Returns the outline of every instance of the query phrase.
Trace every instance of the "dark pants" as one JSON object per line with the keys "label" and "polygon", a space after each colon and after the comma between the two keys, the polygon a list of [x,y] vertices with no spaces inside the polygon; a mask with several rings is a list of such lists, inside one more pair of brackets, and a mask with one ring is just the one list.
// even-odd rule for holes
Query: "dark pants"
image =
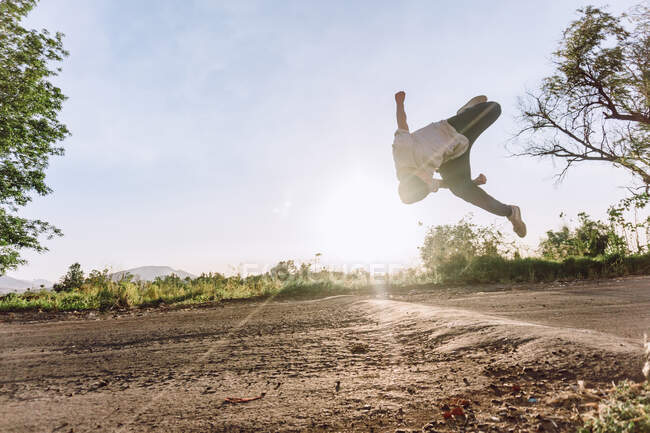
{"label": "dark pants", "polygon": [[440,166],[439,172],[453,194],[491,213],[501,216],[510,216],[511,208],[495,199],[488,194],[481,188],[472,182],[470,162],[470,151],[475,141],[481,133],[494,123],[501,113],[501,108],[497,102],[486,102],[478,104],[447,120],[457,131],[467,137],[469,141],[469,146],[466,152],[457,158],[446,162]]}

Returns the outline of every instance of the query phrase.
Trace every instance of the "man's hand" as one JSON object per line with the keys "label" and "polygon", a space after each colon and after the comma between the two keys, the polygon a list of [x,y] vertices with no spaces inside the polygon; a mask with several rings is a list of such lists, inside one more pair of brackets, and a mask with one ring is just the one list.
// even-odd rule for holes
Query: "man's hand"
{"label": "man's hand", "polygon": [[405,100],[405,93],[404,91],[400,91],[395,94],[395,101],[399,104],[403,104]]}
{"label": "man's hand", "polygon": [[478,176],[478,177],[473,180],[473,183],[476,185],[482,185],[486,184],[487,180],[486,176],[482,173]]}

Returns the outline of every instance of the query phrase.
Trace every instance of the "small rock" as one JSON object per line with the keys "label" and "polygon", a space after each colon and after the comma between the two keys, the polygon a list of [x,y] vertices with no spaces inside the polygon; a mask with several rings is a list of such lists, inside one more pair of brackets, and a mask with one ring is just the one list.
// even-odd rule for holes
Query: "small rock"
{"label": "small rock", "polygon": [[438,433],[438,429],[437,431],[435,428],[437,425],[437,423],[431,422],[422,427],[422,432],[425,433]]}
{"label": "small rock", "polygon": [[356,354],[361,354],[366,353],[369,351],[369,347],[367,344],[359,343],[355,343],[350,346],[350,349],[351,353]]}

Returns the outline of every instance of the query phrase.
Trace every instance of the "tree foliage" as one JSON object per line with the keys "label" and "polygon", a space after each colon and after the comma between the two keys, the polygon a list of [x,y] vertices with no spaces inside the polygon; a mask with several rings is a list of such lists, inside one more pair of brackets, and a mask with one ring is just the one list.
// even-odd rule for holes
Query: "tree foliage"
{"label": "tree foliage", "polygon": [[[80,264],[79,263],[75,263],[70,266],[66,275],[62,277],[61,281],[53,286],[53,288],[56,292],[67,291],[80,288],[84,283],[84,274]],[[99,275],[94,273],[90,275],[91,279],[90,281],[95,281]]]}
{"label": "tree foliage", "polygon": [[611,229],[613,233],[613,237],[610,241],[610,246],[615,252],[623,254],[631,253],[643,253],[648,251],[650,239],[650,215],[639,215],[645,209],[650,199],[650,194],[647,192],[640,192],[621,200],[616,204],[609,207],[608,214]]}
{"label": "tree foliage", "polygon": [[474,257],[487,257],[508,256],[515,250],[514,243],[507,240],[504,234],[495,226],[479,226],[472,222],[470,218],[464,218],[455,224],[449,224],[430,227],[426,233],[423,246],[419,248],[422,261],[425,268],[434,275],[439,274],[443,268],[450,272],[449,267],[453,267],[455,272],[466,266]]}
{"label": "tree foliage", "polygon": [[523,127],[518,135],[527,137],[521,155],[555,158],[564,161],[564,167],[558,176],[562,178],[575,163],[586,161],[603,161],[628,170],[646,189],[650,182],[650,7],[640,5],[629,14],[616,17],[601,9],[589,6],[579,10],[580,17],[571,23],[564,32],[558,50],[552,54],[556,70],[553,75],[544,79],[539,90],[520,99],[520,117]]}
{"label": "tree foliage", "polygon": [[296,265],[294,260],[288,260],[286,261],[281,261],[272,268],[271,268],[269,272],[272,277],[282,281],[288,280],[291,276],[298,274],[298,268]]}
{"label": "tree foliage", "polygon": [[610,247],[614,247],[621,242],[611,228],[602,222],[591,219],[586,213],[582,212],[578,214],[579,224],[577,228],[572,231],[566,224],[558,231],[548,230],[545,237],[540,243],[540,250],[543,257],[549,259],[563,259],[569,257],[595,257],[603,255],[608,252],[615,252],[607,250]]}
{"label": "tree foliage", "polygon": [[60,231],[45,221],[28,219],[18,216],[18,210],[30,202],[33,194],[46,195],[52,191],[45,183],[45,172],[51,155],[63,155],[63,149],[54,145],[68,135],[68,129],[57,119],[65,97],[59,88],[52,84],[51,79],[61,70],[51,66],[62,60],[67,54],[62,45],[62,33],[51,34],[46,30],[28,30],[21,26],[21,21],[36,4],[36,0],[1,0],[0,5],[0,274],[25,262],[20,256],[21,250],[30,249],[41,252],[47,249],[39,243],[39,235],[44,234],[49,237],[60,235]]}

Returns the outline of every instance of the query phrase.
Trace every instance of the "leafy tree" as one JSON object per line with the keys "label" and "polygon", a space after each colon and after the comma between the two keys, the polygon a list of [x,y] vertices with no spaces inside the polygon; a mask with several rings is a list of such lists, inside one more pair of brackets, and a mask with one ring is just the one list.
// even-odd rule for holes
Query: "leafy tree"
{"label": "leafy tree", "polygon": [[582,212],[578,214],[579,224],[575,231],[575,236],[580,247],[583,256],[594,257],[602,255],[606,253],[613,236],[609,227],[600,221],[593,221],[586,213]]}
{"label": "leafy tree", "polygon": [[[426,269],[437,276],[441,267],[445,267],[448,272],[459,272],[474,258],[480,256],[506,256],[514,251],[514,243],[507,241],[503,233],[494,226],[481,227],[473,223],[470,218],[463,218],[457,223],[430,227],[426,233],[423,246],[419,248],[421,258]],[[455,270],[450,270],[448,266],[452,266]]]}
{"label": "leafy tree", "polygon": [[272,268],[271,268],[269,272],[272,277],[281,281],[284,281],[297,274],[298,270],[294,260],[288,260],[286,261],[281,261]]}
{"label": "leafy tree", "polygon": [[650,9],[642,3],[627,15],[615,16],[601,9],[590,6],[578,10],[580,17],[571,23],[564,32],[558,50],[552,54],[556,69],[553,75],[544,79],[539,90],[520,100],[521,121],[524,126],[518,135],[528,137],[520,155],[555,158],[564,161],[564,167],[558,176],[560,180],[575,163],[586,161],[603,161],[626,169],[647,189],[650,183]]}
{"label": "leafy tree", "polygon": [[108,289],[112,282],[109,269],[104,269],[102,270],[92,270],[85,279],[84,282],[85,285],[95,288]]}
{"label": "leafy tree", "polygon": [[595,257],[607,253],[610,247],[617,244],[618,237],[608,226],[600,221],[593,221],[586,213],[582,212],[578,214],[579,224],[575,230],[571,230],[566,224],[558,231],[549,230],[546,234],[546,238],[540,242],[540,249],[543,257],[549,259],[563,259],[571,256],[578,257],[586,256],[589,257]]}
{"label": "leafy tree", "polygon": [[[61,280],[61,282],[54,285],[53,288],[56,292],[64,291],[68,291],[74,289],[80,288],[84,282],[84,274],[79,263],[74,263],[69,267],[68,271],[65,276]],[[96,277],[96,274],[91,276]]]}
{"label": "leafy tree", "polygon": [[310,277],[312,273],[312,268],[311,270],[312,264],[310,263],[301,263],[299,269],[298,268],[298,273],[302,278],[306,279],[310,278]]}
{"label": "leafy tree", "polygon": [[[649,192],[642,192],[623,199],[616,204],[609,207],[608,213],[613,239],[609,241],[612,251],[622,254],[632,251],[638,253],[647,252],[650,239],[650,216],[639,217],[638,212],[646,207],[650,198]],[[632,213],[633,219],[626,218],[626,214]]]}
{"label": "leafy tree", "polygon": [[570,229],[567,225],[563,225],[558,231],[550,230],[546,231],[546,238],[542,239],[539,246],[541,254],[544,258],[551,259],[560,259],[571,256],[579,256],[578,248],[575,243]]}
{"label": "leafy tree", "polygon": [[28,30],[22,27],[20,22],[36,4],[36,0],[0,0],[0,275],[26,261],[20,257],[21,250],[30,249],[41,252],[47,249],[39,243],[39,234],[49,237],[61,235],[59,230],[45,221],[25,219],[17,215],[18,210],[30,202],[33,194],[46,195],[52,191],[45,183],[45,172],[51,155],[63,155],[63,149],[54,145],[69,134],[66,126],[59,122],[58,116],[65,98],[60,89],[52,84],[51,80],[61,69],[52,69],[52,64],[61,61],[67,54],[62,45],[62,33],[51,34],[46,30]]}
{"label": "leafy tree", "polygon": [[435,274],[439,266],[445,263],[453,260],[466,263],[468,259],[476,255],[475,235],[472,223],[464,219],[453,225],[440,225],[429,228],[425,236],[424,243],[420,250],[420,255],[426,269]]}

